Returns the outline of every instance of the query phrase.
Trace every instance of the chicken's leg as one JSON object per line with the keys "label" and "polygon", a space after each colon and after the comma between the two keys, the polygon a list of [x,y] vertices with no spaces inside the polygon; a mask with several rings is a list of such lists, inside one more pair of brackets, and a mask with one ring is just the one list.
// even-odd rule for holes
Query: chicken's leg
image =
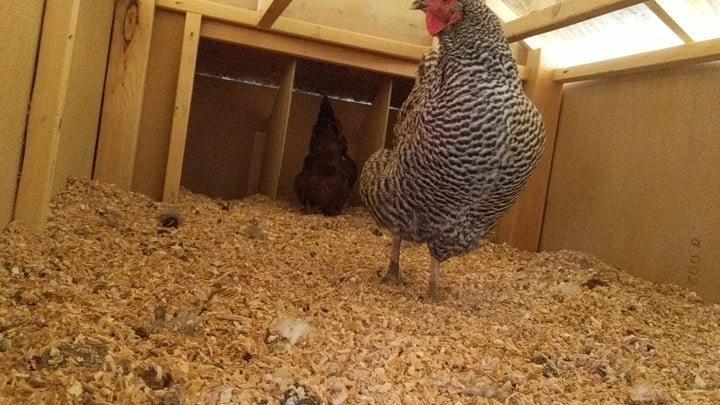
{"label": "chicken's leg", "polygon": [[391,253],[390,260],[387,271],[385,275],[381,280],[383,283],[387,283],[406,284],[400,273],[399,268],[399,261],[400,251],[402,239],[398,235],[393,234]]}
{"label": "chicken's leg", "polygon": [[428,297],[430,301],[438,301],[440,298],[438,284],[439,284],[440,270],[440,262],[435,258],[431,256],[430,271],[430,277],[428,291]]}

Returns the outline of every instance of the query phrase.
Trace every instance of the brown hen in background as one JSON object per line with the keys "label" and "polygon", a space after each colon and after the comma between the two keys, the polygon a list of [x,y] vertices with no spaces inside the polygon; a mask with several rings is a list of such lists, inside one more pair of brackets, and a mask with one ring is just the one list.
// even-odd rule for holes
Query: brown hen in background
{"label": "brown hen in background", "polygon": [[318,209],[326,216],[338,215],[347,201],[351,190],[357,179],[358,173],[356,163],[347,155],[347,142],[342,132],[342,128],[335,116],[328,97],[324,96],[312,134],[309,147],[309,152],[304,161],[302,171],[296,176],[294,185],[296,194],[305,211],[308,212],[312,209]]}

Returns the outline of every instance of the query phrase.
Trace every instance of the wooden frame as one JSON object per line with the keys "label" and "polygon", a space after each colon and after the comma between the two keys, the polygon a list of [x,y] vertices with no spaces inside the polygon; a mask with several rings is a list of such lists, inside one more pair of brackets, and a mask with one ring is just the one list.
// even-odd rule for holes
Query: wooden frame
{"label": "wooden frame", "polygon": [[187,13],[185,24],[181,57],[179,70],[174,112],[163,192],[163,201],[175,201],[180,188],[182,165],[185,147],[192,95],[196,62],[200,36],[200,30],[202,18],[198,13]]}

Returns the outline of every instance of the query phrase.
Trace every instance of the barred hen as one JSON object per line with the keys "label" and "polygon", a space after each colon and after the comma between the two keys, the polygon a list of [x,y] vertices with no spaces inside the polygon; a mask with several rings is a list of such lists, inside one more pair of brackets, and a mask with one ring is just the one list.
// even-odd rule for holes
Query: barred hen
{"label": "barred hen", "polygon": [[479,246],[483,237],[515,201],[540,158],[544,141],[544,128],[540,114],[523,92],[514,59],[503,34],[499,20],[492,11],[479,0],[415,0],[411,8],[425,11],[427,30],[439,38],[439,55],[422,59],[414,88],[402,107],[394,129],[395,141],[394,149],[375,152],[365,164],[360,179],[361,197],[378,224],[388,228],[393,234],[391,257],[384,281],[402,282],[399,267],[400,243],[404,240],[427,244],[431,258],[428,297],[433,300],[439,299],[440,264],[451,256],[471,251]]}
{"label": "barred hen", "polygon": [[333,216],[338,215],[348,198],[351,189],[357,180],[358,175],[356,163],[347,155],[347,143],[340,124],[335,117],[332,107],[327,96],[324,96],[312,134],[309,147],[309,154],[305,157],[302,171],[296,176],[294,185],[296,194],[306,213],[312,209],[319,209],[325,216]]}

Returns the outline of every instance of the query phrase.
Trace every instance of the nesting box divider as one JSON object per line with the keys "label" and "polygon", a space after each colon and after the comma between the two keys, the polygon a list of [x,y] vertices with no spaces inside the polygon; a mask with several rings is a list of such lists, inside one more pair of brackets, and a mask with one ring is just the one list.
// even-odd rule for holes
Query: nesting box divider
{"label": "nesting box divider", "polygon": [[196,61],[198,49],[200,28],[202,19],[201,15],[194,13],[187,13],[185,21],[182,50],[179,68],[174,113],[170,138],[163,194],[163,201],[175,201],[179,192],[188,125],[193,89]]}
{"label": "nesting box divider", "polygon": [[295,76],[296,61],[292,60],[287,67],[283,78],[271,113],[268,131],[268,135],[266,139],[264,155],[262,161],[259,192],[272,198],[277,197],[284,152],[291,106]]}

